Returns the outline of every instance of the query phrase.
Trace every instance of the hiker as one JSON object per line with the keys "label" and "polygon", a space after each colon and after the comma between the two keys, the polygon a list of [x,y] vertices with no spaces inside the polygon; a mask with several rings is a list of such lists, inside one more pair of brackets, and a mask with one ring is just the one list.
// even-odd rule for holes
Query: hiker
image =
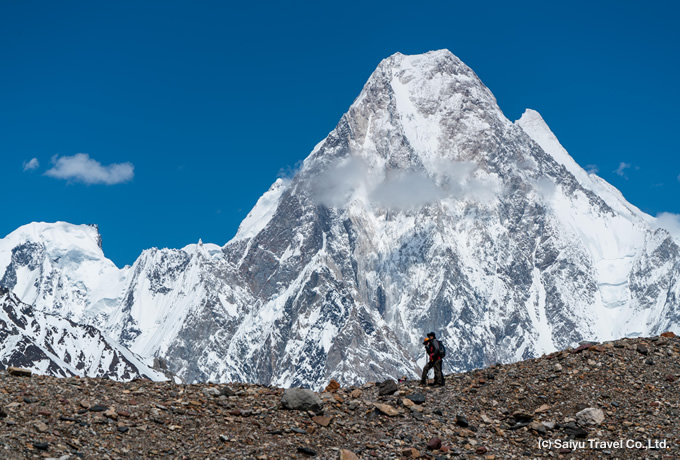
{"label": "hiker", "polygon": [[444,386],[444,376],[442,370],[442,359],[444,354],[441,342],[437,340],[434,332],[429,332],[423,343],[424,344],[428,357],[428,361],[424,367],[421,379],[420,385],[426,385],[428,374],[430,369],[434,368],[434,386]]}

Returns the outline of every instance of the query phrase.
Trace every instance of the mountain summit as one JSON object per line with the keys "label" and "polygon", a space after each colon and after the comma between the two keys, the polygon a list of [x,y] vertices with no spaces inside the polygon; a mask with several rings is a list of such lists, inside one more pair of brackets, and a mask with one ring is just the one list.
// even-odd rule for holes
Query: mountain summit
{"label": "mountain summit", "polygon": [[[44,243],[30,236],[18,244],[14,238],[0,240],[0,254],[11,254],[10,262],[0,268],[4,285],[43,310],[58,304],[62,314],[92,323],[138,355],[165,359],[171,371],[186,381],[246,381],[285,386],[301,385],[319,388],[333,377],[345,385],[417,373],[423,334],[434,329],[449,348],[446,371],[469,369],[536,356],[585,340],[608,340],[622,336],[651,335],[678,327],[680,250],[668,233],[655,227],[653,219],[626,202],[616,189],[574,163],[537,112],[528,111],[516,123],[509,121],[475,73],[447,50],[412,56],[396,54],[382,61],[335,129],[313,150],[291,181],[277,180],[246,218],[235,238],[222,247],[200,243],[180,250],[149,249],[132,265],[107,278],[107,293],[70,274],[71,269],[49,263]],[[69,306],[75,288],[84,307]],[[57,277],[61,282],[46,288]]]}

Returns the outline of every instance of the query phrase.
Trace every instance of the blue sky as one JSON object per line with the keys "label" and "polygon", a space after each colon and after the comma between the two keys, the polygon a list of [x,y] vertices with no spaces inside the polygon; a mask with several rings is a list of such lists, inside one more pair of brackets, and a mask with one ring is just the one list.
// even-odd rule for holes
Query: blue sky
{"label": "blue sky", "polygon": [[132,263],[143,249],[151,247],[180,247],[198,240],[226,244],[257,199],[282,172],[292,170],[337,123],[380,60],[398,51],[409,55],[447,47],[474,70],[495,95],[506,116],[515,121],[527,107],[538,110],[577,163],[597,169],[599,175],[620,189],[628,200],[653,216],[663,212],[680,214],[680,154],[677,141],[679,116],[680,14],[672,2],[573,1],[569,2],[348,1],[340,2],[205,2],[35,2],[0,2],[0,151],[2,211],[0,237],[31,221],[62,221],[99,224],[106,255],[120,266]]}

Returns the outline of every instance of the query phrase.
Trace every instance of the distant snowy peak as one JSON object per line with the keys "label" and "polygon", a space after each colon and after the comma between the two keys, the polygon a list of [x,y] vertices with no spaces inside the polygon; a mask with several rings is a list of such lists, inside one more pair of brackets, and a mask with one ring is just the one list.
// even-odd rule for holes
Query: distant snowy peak
{"label": "distant snowy peak", "polygon": [[29,243],[40,244],[53,260],[68,255],[74,251],[87,257],[104,258],[101,243],[101,238],[97,225],[75,225],[64,222],[49,223],[41,222],[26,224],[0,240],[0,268],[9,264],[12,249],[22,244]]}

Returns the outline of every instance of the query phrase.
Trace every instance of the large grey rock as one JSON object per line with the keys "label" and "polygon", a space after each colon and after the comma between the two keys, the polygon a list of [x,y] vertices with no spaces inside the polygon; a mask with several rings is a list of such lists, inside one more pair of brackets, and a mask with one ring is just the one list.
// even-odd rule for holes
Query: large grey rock
{"label": "large grey rock", "polygon": [[311,411],[317,413],[321,412],[323,409],[323,403],[319,397],[311,390],[299,388],[290,388],[285,391],[281,401],[281,406],[285,409],[307,411]]}
{"label": "large grey rock", "polygon": [[605,417],[603,412],[601,409],[595,408],[590,407],[582,410],[576,414],[577,421],[582,425],[600,425],[604,421]]}
{"label": "large grey rock", "polygon": [[391,395],[398,391],[398,387],[395,381],[391,379],[388,379],[378,385],[378,394],[381,396]]}

